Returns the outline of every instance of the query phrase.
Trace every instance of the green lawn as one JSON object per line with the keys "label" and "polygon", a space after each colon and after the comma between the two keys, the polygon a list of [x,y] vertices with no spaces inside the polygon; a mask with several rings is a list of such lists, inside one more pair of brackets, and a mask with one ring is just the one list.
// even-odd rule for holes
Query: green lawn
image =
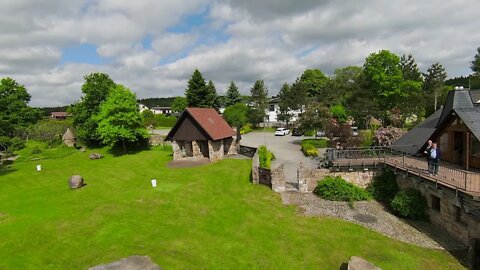
{"label": "green lawn", "polygon": [[[463,269],[453,257],[444,252],[424,249],[393,240],[357,225],[334,219],[299,216],[295,207],[282,205],[280,196],[263,186],[249,183],[250,162],[246,160],[225,160],[214,164],[188,169],[168,169],[165,165],[171,158],[167,152],[151,150],[135,154],[116,157],[106,154],[105,158],[93,161],[87,159],[90,151],[68,155],[58,159],[16,162],[10,171],[0,173],[0,269],[83,269],[132,255],[148,255],[164,269],[337,269],[353,255],[359,255],[373,262],[384,269]],[[67,179],[73,174],[82,174],[88,185],[79,190],[68,190]],[[152,188],[149,181],[153,178],[158,179],[158,188]],[[35,172],[36,164],[42,164],[43,171]]]}

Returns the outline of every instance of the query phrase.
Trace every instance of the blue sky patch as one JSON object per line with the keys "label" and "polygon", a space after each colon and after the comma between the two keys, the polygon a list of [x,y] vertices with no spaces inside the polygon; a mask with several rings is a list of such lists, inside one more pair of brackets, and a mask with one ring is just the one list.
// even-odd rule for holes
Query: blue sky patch
{"label": "blue sky patch", "polygon": [[104,59],[101,58],[97,53],[97,48],[94,44],[85,43],[84,44],[80,44],[65,48],[62,51],[62,57],[60,62],[62,65],[68,63],[77,63],[92,64],[96,65],[105,63]]}
{"label": "blue sky patch", "polygon": [[188,33],[192,32],[192,30],[201,26],[205,24],[206,23],[209,12],[209,8],[207,6],[202,12],[198,13],[188,14],[182,17],[181,21],[175,25],[168,28],[167,29],[168,32],[175,33]]}

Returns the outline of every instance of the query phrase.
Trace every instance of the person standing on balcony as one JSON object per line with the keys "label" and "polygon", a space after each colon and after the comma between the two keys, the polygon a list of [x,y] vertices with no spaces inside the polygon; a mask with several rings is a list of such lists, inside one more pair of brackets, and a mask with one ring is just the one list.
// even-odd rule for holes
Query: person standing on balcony
{"label": "person standing on balcony", "polygon": [[432,142],[433,144],[432,140],[428,140],[427,143],[427,147],[425,151],[423,152],[426,154],[427,158],[427,165],[428,171],[431,175],[433,172],[431,170],[432,166],[431,168],[430,154],[432,147]]}
{"label": "person standing on balcony", "polygon": [[431,148],[429,156],[430,160],[431,167],[430,172],[432,174],[437,177],[438,173],[440,157],[440,151],[437,147],[437,143],[433,143]]}

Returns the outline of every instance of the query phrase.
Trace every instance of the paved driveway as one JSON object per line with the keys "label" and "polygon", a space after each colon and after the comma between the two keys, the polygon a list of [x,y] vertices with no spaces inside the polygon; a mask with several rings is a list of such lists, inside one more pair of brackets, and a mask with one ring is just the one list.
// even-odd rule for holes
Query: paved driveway
{"label": "paved driveway", "polygon": [[251,132],[242,136],[241,145],[244,145],[253,147],[257,147],[261,145],[266,145],[268,149],[274,153],[277,159],[272,163],[272,167],[278,166],[288,161],[297,163],[301,162],[307,166],[311,166],[315,167],[318,165],[316,160],[305,157],[301,151],[300,146],[301,140],[307,138],[312,138],[310,137],[300,136],[300,137],[288,135],[284,136],[276,136],[271,132]]}

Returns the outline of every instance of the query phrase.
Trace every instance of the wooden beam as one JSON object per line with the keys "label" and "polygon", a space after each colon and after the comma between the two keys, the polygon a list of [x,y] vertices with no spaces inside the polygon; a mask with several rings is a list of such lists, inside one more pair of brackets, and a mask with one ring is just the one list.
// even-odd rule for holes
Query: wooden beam
{"label": "wooden beam", "polygon": [[465,155],[464,161],[465,169],[468,170],[469,170],[470,148],[470,132],[466,132],[465,135],[466,135],[466,139],[465,141],[466,145],[465,150],[466,150],[464,155]]}

